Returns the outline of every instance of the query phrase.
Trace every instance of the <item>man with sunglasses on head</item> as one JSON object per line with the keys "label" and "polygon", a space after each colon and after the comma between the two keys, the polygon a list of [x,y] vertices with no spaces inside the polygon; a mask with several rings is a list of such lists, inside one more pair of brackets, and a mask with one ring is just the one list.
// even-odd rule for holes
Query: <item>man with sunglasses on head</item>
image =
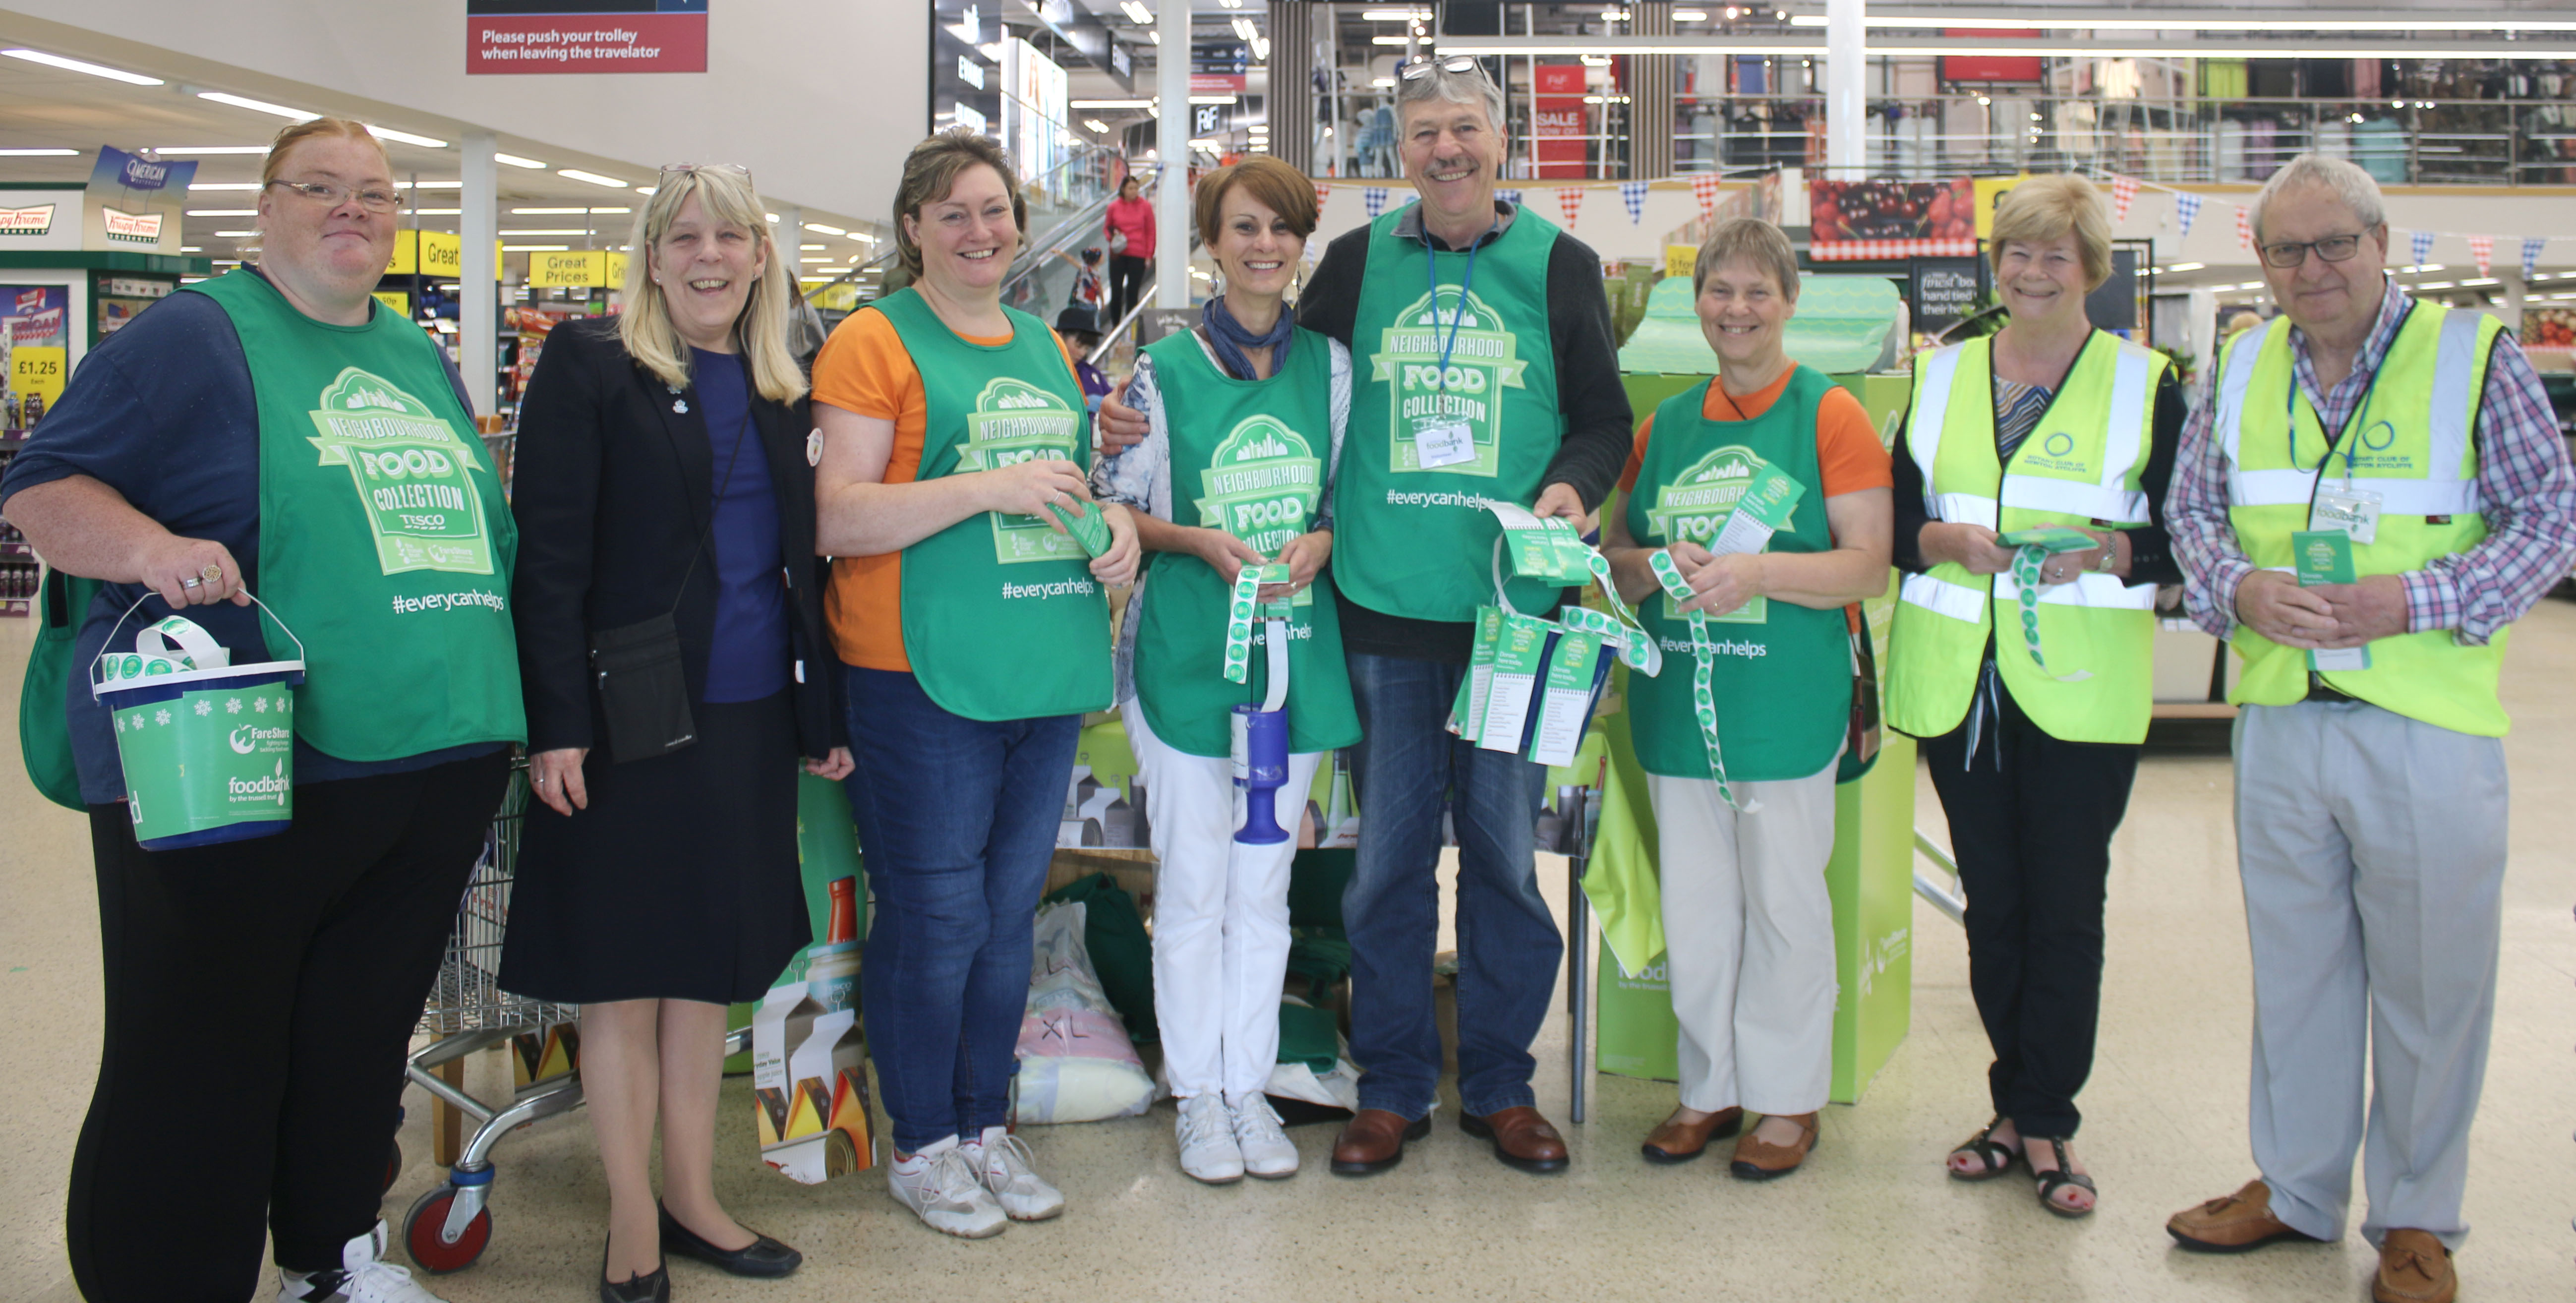
{"label": "man with sunglasses on head", "polygon": [[[1492,567],[1499,522],[1483,505],[1490,498],[1591,528],[1593,514],[1622,471],[1633,431],[1597,255],[1538,215],[1495,197],[1508,149],[1502,93],[1472,57],[1406,64],[1398,80],[1399,151],[1420,199],[1332,241],[1296,308],[1300,323],[1349,346],[1361,365],[1334,513],[1342,533],[1333,564],[1350,675],[1364,736],[1353,754],[1362,823],[1356,869],[1342,904],[1353,955],[1353,1055],[1363,1069],[1358,1113],[1335,1144],[1333,1171],[1362,1176],[1397,1164],[1406,1141],[1427,1135],[1443,1058],[1432,989],[1444,804],[1453,818],[1459,847],[1457,1023],[1461,1127],[1519,1169],[1546,1173],[1566,1166],[1565,1142],[1535,1107],[1529,1049],[1548,1007],[1564,944],[1535,878],[1533,829],[1546,771],[1514,750],[1484,750],[1449,733],[1446,723],[1469,660],[1476,609],[1494,601]],[[1515,609],[1552,616],[1567,591],[1517,579],[1507,590]],[[1113,397],[1101,413],[1105,437],[1120,445],[1142,437],[1143,422]]]}
{"label": "man with sunglasses on head", "polygon": [[2351,162],[2308,154],[2274,175],[2254,202],[2253,226],[2267,281],[2285,316],[2233,338],[2182,441],[2168,511],[2192,617],[2243,657],[2235,733],[2237,842],[2255,972],[2250,1139],[2260,1176],[2234,1193],[2174,1215],[2167,1229],[2185,1249],[2224,1253],[2342,1236],[2356,1148],[2365,1153],[2366,1235],[2381,1251],[2373,1297],[2381,1303],[2445,1303],[2454,1297],[2468,1137],[2482,1082],[2492,1021],[2507,840],[2506,716],[2497,695],[2507,627],[2567,572],[2576,550],[2576,480],[2541,383],[2496,318],[2409,298],[2384,276],[2389,237],[2377,184]]}

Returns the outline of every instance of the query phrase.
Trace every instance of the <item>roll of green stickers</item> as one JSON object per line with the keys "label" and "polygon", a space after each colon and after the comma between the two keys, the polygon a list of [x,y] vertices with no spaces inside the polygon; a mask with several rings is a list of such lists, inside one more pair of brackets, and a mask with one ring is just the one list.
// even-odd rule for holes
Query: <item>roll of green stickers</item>
{"label": "roll of green stickers", "polygon": [[[2015,546],[2012,570],[2017,586],[2017,611],[2025,646],[2034,664],[2047,673],[2047,666],[2042,653],[2039,625],[2039,608],[2043,568],[2050,555],[2095,546],[2097,541],[2077,531],[2050,526],[2046,531],[2035,530],[2000,536],[1997,541]],[[2050,676],[2061,682],[2079,682],[2092,677],[2086,669],[2071,674]]]}
{"label": "roll of green stickers", "polygon": [[[1692,707],[1701,731],[1712,774],[1724,802],[1748,815],[1761,809],[1760,803],[1738,804],[1733,795],[1724,764],[1713,695],[1712,678],[1715,654],[1707,632],[1707,619],[1704,611],[1690,610],[1687,615],[1694,655]],[[1648,552],[1649,566],[1665,593],[1679,602],[1687,602],[1696,595],[1673,562],[1668,549],[1659,548]]]}
{"label": "roll of green stickers", "polygon": [[1099,558],[1113,546],[1112,532],[1106,523],[1102,507],[1096,503],[1085,503],[1082,513],[1077,515],[1068,511],[1065,504],[1049,503],[1048,508],[1065,527],[1069,535],[1093,558]]}
{"label": "roll of green stickers", "polygon": [[1258,614],[1258,593],[1263,581],[1263,567],[1247,566],[1240,571],[1229,602],[1228,623],[1224,648],[1224,675],[1229,682],[1247,683],[1252,626]]}

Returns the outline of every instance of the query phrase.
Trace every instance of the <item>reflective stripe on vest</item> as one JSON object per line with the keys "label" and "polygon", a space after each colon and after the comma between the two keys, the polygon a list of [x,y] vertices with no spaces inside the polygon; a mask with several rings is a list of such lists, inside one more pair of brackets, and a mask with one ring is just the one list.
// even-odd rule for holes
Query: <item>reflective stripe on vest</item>
{"label": "reflective stripe on vest", "polygon": [[[2382,501],[2375,539],[2354,548],[2356,569],[2364,577],[2409,573],[2441,557],[2465,553],[2486,537],[2471,436],[2499,323],[2479,313],[2416,302],[2370,379],[2366,427],[2357,413],[2335,454],[2316,453],[2325,433],[2312,408],[2296,402],[2296,360],[2286,326],[2246,332],[2222,357],[2212,435],[2224,459],[2232,530],[2252,565],[2268,569],[2287,568],[2294,532],[2308,527],[2321,454],[2329,466],[2350,451],[2360,460],[2322,478],[2380,494]],[[2424,723],[2473,735],[2502,736],[2509,725],[2497,694],[2506,630],[2482,646],[2462,646],[2447,628],[2372,640],[2368,670],[2323,672],[2336,690]],[[2288,705],[2306,697],[2311,674],[2304,651],[2275,644],[2242,625],[2230,637],[2244,665],[2229,700],[2254,705]]]}

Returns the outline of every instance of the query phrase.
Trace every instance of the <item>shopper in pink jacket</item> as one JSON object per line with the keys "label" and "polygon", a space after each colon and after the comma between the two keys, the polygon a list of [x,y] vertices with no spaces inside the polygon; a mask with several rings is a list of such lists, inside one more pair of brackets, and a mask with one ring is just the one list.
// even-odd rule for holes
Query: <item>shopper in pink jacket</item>
{"label": "shopper in pink jacket", "polygon": [[1150,259],[1154,252],[1156,229],[1152,204],[1140,196],[1140,181],[1132,172],[1120,184],[1118,197],[1108,205],[1106,224],[1111,240],[1109,309],[1103,326],[1112,326],[1123,321],[1139,300],[1147,280]]}

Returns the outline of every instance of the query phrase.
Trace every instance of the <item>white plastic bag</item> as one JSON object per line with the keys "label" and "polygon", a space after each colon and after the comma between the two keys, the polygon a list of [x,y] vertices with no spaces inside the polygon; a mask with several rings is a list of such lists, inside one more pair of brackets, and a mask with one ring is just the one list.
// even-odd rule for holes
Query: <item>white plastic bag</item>
{"label": "white plastic bag", "polygon": [[1014,1116],[1018,1122],[1040,1124],[1080,1122],[1143,1114],[1153,1105],[1158,1090],[1099,983],[1083,942],[1087,908],[1075,901],[1044,908],[1037,917],[1030,990],[1018,1042],[1019,1070],[1014,1082]]}

